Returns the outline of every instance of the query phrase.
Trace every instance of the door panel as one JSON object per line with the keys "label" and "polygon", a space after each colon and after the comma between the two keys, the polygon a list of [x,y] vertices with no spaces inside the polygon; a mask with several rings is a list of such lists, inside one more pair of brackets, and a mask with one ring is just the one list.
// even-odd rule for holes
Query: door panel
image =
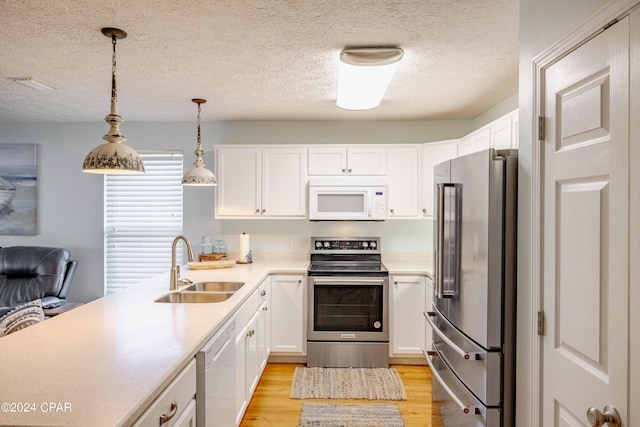
{"label": "door panel", "polygon": [[629,21],[627,17],[544,70],[544,106],[545,126],[543,164],[544,219],[543,230],[543,307],[546,321],[543,342],[543,373],[542,426],[588,426],[586,412],[589,407],[615,406],[624,421],[627,415],[627,334],[628,328],[626,296],[628,292],[628,44]]}

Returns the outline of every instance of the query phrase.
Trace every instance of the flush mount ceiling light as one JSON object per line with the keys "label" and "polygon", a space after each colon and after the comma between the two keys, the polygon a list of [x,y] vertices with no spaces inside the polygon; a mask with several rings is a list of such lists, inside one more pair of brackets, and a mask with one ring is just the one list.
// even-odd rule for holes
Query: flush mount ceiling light
{"label": "flush mount ceiling light", "polygon": [[8,79],[20,84],[31,88],[40,91],[50,90],[54,90],[55,88],[33,77],[9,77]]}
{"label": "flush mount ceiling light", "polygon": [[403,50],[399,48],[348,48],[341,51],[340,55],[337,103],[338,107],[350,110],[363,110],[375,108],[379,105],[404,54]]}
{"label": "flush mount ceiling light", "polygon": [[144,173],[144,166],[142,161],[137,152],[131,148],[122,143],[127,139],[120,133],[119,126],[123,121],[122,117],[118,114],[117,101],[116,78],[116,40],[125,38],[128,35],[124,31],[114,28],[103,28],[101,32],[112,40],[112,81],[110,115],[105,116],[105,120],[110,126],[110,130],[102,137],[107,143],[102,144],[93,149],[85,158],[83,164],[83,172],[102,174],[133,174]]}
{"label": "flush mount ceiling light", "polygon": [[201,104],[206,103],[205,99],[196,98],[191,100],[198,105],[197,126],[197,146],[194,152],[196,159],[191,169],[185,173],[181,184],[191,186],[217,186],[217,180],[214,174],[208,169],[207,169],[203,159],[204,152],[201,145]]}

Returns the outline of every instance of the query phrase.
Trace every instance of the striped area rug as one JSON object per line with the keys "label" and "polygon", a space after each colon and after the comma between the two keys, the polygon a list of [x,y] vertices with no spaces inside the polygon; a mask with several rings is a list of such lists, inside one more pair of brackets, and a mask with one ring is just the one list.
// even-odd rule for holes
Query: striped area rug
{"label": "striped area rug", "polygon": [[342,368],[296,367],[294,374],[290,397],[296,399],[307,399],[311,398],[324,399],[357,399],[380,400],[407,400],[406,393],[399,374],[395,368]]}
{"label": "striped area rug", "polygon": [[301,419],[299,425],[301,427],[403,427],[404,425],[401,415],[396,405],[384,404],[373,404],[357,405],[335,404],[305,403],[302,408]]}

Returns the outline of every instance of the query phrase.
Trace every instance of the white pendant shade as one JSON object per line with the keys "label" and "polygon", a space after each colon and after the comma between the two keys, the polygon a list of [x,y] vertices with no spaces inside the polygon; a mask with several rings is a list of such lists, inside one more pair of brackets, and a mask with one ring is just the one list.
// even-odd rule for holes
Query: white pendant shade
{"label": "white pendant shade", "polygon": [[129,147],[123,144],[111,142],[107,142],[96,147],[87,155],[83,163],[83,172],[101,174],[127,174],[144,173],[144,168],[143,163],[136,151]]}
{"label": "white pendant shade", "polygon": [[365,110],[374,108],[380,105],[382,99],[397,69],[399,62],[403,55],[403,50],[398,48],[356,48],[343,50],[340,55],[338,88],[337,95],[337,105],[341,108],[351,110]]}
{"label": "white pendant shade", "polygon": [[116,28],[103,28],[102,33],[106,36],[112,39],[112,83],[110,113],[105,117],[105,121],[110,125],[110,129],[102,138],[108,142],[94,148],[85,158],[83,164],[83,172],[99,174],[137,174],[145,172],[143,163],[137,152],[133,149],[123,144],[126,139],[120,132],[119,126],[123,121],[122,117],[118,114],[117,102],[116,79],[116,40],[124,38],[127,36],[126,32]]}

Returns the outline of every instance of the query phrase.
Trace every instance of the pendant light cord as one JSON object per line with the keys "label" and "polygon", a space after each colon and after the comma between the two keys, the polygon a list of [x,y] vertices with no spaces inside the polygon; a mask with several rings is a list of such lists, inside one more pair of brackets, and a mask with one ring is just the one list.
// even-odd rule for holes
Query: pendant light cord
{"label": "pendant light cord", "polygon": [[202,151],[201,146],[201,105],[199,102],[198,105],[197,126],[197,151]]}
{"label": "pendant light cord", "polygon": [[112,37],[112,98],[117,98],[116,79],[116,39],[115,35],[113,36]]}

